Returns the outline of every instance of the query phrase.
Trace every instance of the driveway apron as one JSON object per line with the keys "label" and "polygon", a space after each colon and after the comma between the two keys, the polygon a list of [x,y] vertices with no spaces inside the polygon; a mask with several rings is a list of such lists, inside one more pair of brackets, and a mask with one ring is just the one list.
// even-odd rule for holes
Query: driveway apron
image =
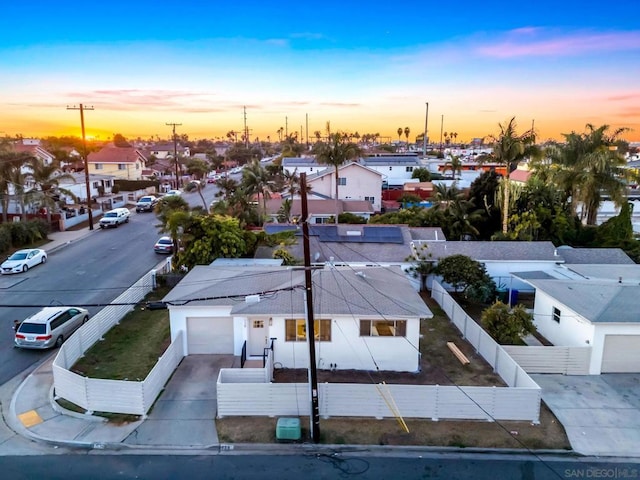
{"label": "driveway apron", "polygon": [[602,456],[623,456],[636,457],[640,456],[640,374],[608,374],[584,376],[573,376],[541,374],[530,375],[542,389],[542,398],[563,425],[573,448],[577,452],[585,455]]}
{"label": "driveway apron", "polygon": [[220,368],[232,368],[234,364],[234,355],[190,355],[183,358],[146,419],[123,443],[134,445],[185,446],[207,446],[219,443],[215,423],[215,418],[217,409],[216,382]]}

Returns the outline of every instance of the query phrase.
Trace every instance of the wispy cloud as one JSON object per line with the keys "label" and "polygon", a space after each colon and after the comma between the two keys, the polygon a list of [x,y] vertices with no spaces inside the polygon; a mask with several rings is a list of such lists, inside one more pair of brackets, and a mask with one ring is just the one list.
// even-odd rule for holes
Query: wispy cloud
{"label": "wispy cloud", "polygon": [[498,40],[493,43],[488,43],[476,48],[476,52],[482,56],[497,58],[564,56],[574,56],[589,53],[615,52],[635,50],[640,50],[640,32],[636,31],[604,33],[580,32],[556,35],[555,32],[544,29],[529,27],[508,31],[504,38]]}
{"label": "wispy cloud", "polygon": [[631,101],[635,100],[636,101],[640,100],[640,92],[636,93],[633,93],[616,95],[607,97],[606,100],[613,101]]}

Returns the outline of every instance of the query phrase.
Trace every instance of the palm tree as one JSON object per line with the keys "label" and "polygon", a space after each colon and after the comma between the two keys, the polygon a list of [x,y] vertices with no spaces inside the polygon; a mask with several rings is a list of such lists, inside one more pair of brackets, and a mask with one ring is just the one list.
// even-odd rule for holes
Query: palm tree
{"label": "palm tree", "polygon": [[237,190],[239,186],[238,182],[234,179],[228,176],[224,176],[218,180],[216,184],[219,190],[215,195],[215,197],[220,198],[227,198],[231,197],[233,193]]}
{"label": "palm tree", "polygon": [[401,140],[401,138],[403,131],[402,127],[399,127],[397,131],[399,139],[399,143]]}
{"label": "palm tree", "polygon": [[255,160],[243,170],[242,183],[243,189],[249,197],[256,195],[258,199],[262,198],[263,208],[260,217],[260,223],[264,223],[264,216],[267,210],[266,205],[267,199],[271,198],[271,191],[272,181],[266,169],[261,165],[259,161]]}
{"label": "palm tree", "polygon": [[493,151],[490,157],[495,162],[505,167],[503,204],[502,213],[502,232],[505,236],[508,232],[510,181],[510,174],[517,166],[520,161],[529,156],[536,156],[539,152],[535,144],[535,135],[532,129],[518,135],[516,131],[517,125],[514,116],[505,124],[499,124],[500,133],[497,137],[489,136],[493,141]]}
{"label": "palm tree", "polygon": [[316,154],[316,158],[319,163],[333,166],[335,174],[335,209],[336,207],[335,223],[338,224],[339,206],[338,202],[339,196],[339,167],[347,161],[358,157],[361,153],[361,149],[355,144],[345,139],[338,131],[337,133],[329,135],[327,143],[319,143],[314,145],[314,150]]}
{"label": "palm tree", "polygon": [[629,172],[622,168],[625,164],[625,160],[616,147],[620,134],[628,130],[624,128],[617,129],[612,134],[608,134],[609,125],[604,125],[596,129],[592,124],[587,124],[585,133],[579,134],[574,132],[564,135],[566,142],[562,145],[554,146],[547,151],[555,168],[553,177],[557,185],[564,191],[567,198],[571,198],[571,211],[575,216],[577,209],[577,205],[580,201],[584,207],[582,213],[588,225],[592,225],[596,223],[597,212],[602,201],[602,193],[606,193],[619,206],[624,202],[626,190],[625,178]]}
{"label": "palm tree", "polygon": [[462,170],[462,161],[459,156],[451,155],[449,162],[446,163],[443,168],[443,172],[447,172],[446,171],[451,169],[454,180],[456,179],[456,173],[460,173]]}
{"label": "palm tree", "polygon": [[405,137],[406,137],[407,149],[408,151],[409,142],[408,140],[410,132],[410,128],[409,127],[405,127],[404,130]]}
{"label": "palm tree", "polygon": [[39,159],[33,157],[29,164],[31,170],[30,175],[34,184],[34,189],[41,192],[41,201],[47,212],[47,220],[50,225],[52,210],[56,205],[54,194],[62,193],[75,199],[75,195],[70,191],[60,187],[60,182],[66,180],[75,183],[75,177],[68,173],[63,173],[58,165],[57,160],[48,165]]}
{"label": "palm tree", "polygon": [[10,199],[18,193],[14,180],[18,180],[18,187],[23,186],[24,178],[18,178],[21,174],[21,169],[24,164],[29,162],[32,157],[26,154],[13,151],[12,147],[3,145],[3,147],[0,151],[0,194],[2,205],[2,209],[3,223],[7,223]]}

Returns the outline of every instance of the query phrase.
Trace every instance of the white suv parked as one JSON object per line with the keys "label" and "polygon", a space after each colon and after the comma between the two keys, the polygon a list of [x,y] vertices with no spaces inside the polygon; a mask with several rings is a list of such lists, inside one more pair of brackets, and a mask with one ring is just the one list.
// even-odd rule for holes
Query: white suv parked
{"label": "white suv parked", "polygon": [[121,224],[129,222],[130,211],[126,208],[116,208],[105,213],[99,222],[100,228],[113,227],[117,227]]}

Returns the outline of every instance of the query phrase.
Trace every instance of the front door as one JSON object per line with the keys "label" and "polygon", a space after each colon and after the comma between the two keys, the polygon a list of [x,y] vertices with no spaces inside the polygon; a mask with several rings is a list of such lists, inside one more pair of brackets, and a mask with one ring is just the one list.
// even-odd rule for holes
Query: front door
{"label": "front door", "polygon": [[265,348],[267,345],[267,328],[265,324],[269,319],[254,319],[256,318],[248,320],[250,321],[249,341],[248,356],[262,356]]}

